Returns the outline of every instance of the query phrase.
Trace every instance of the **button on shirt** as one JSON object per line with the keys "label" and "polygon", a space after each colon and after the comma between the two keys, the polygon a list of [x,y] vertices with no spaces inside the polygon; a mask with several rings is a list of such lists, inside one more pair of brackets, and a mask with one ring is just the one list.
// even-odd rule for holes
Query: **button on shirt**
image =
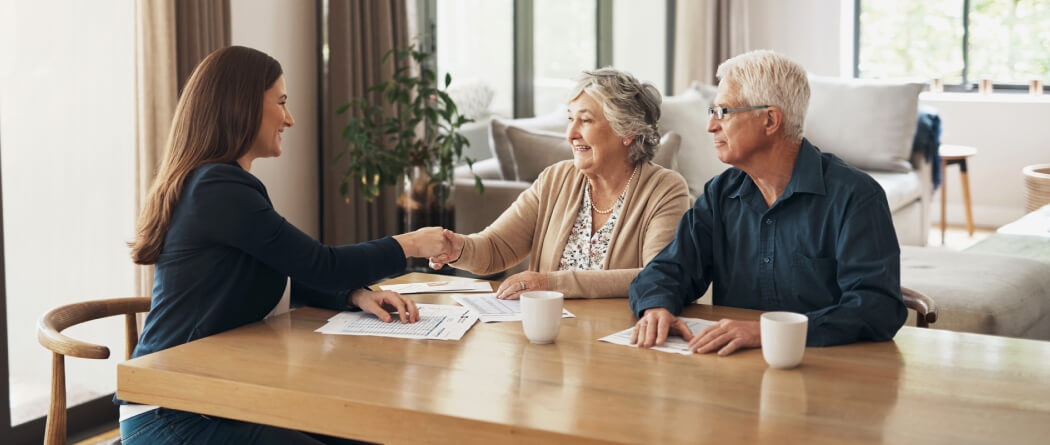
{"label": "button on shirt", "polygon": [[733,167],[706,183],[704,192],[679,223],[675,239],[649,263],[630,285],[630,305],[639,318],[649,308],[663,307],[678,315],[685,305],[696,300],[712,283],[714,304],[767,311],[782,310],[804,313],[809,317],[808,346],[826,346],[865,340],[881,341],[891,339],[908,316],[900,292],[900,251],[885,193],[874,179],[830,154],[822,153],[804,138],[787,187],[773,205],[769,207],[752,179],[742,171]]}

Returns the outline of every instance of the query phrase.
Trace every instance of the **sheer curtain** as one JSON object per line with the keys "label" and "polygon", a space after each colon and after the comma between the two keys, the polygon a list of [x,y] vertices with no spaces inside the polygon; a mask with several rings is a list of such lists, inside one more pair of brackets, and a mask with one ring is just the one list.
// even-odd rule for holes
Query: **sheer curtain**
{"label": "sheer curtain", "polygon": [[675,92],[681,92],[694,81],[712,84],[716,83],[715,73],[719,64],[732,57],[750,50],[748,35],[748,1],[714,0],[677,1],[675,46],[674,83]]}
{"label": "sheer curtain", "polygon": [[[142,208],[153,180],[162,161],[179,92],[200,60],[216,49],[230,44],[230,11],[229,0],[211,1],[196,0],[174,1],[136,0],[136,77],[136,97],[135,202],[136,215]],[[135,293],[141,296],[151,296],[153,273],[153,266],[136,266]]]}
{"label": "sheer curtain", "polygon": [[405,48],[409,42],[406,0],[329,0],[327,10],[321,8],[323,34],[322,43],[321,144],[322,241],[330,245],[356,243],[394,234],[397,227],[393,190],[387,189],[371,203],[364,201],[355,182],[351,180],[347,200],[338,191],[346,166],[344,159],[333,166],[332,159],[347,146],[339,134],[347,116],[335,114],[335,108],[352,98],[364,96],[368,87],[393,76],[393,67],[391,63],[382,64],[382,56],[392,48]]}

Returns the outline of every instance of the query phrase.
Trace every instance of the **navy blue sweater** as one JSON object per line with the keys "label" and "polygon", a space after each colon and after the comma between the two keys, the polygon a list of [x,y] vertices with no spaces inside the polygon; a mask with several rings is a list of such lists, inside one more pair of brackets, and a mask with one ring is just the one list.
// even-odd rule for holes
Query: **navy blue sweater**
{"label": "navy blue sweater", "polygon": [[280,301],[289,275],[293,282],[293,298],[306,304],[335,309],[348,309],[348,293],[382,278],[403,271],[406,263],[403,250],[392,237],[354,245],[327,247],[297,229],[275,211],[263,185],[258,179],[235,163],[217,164],[201,166],[187,177],[156,265],[151,308],[140,340],[132,356],[138,357],[261,320]]}

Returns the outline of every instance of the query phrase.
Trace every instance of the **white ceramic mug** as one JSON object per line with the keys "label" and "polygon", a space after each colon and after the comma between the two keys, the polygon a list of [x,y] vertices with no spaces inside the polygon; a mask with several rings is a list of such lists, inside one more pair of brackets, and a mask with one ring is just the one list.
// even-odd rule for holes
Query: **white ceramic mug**
{"label": "white ceramic mug", "polygon": [[764,359],[772,368],[791,368],[797,366],[801,361],[805,350],[808,324],[808,317],[803,314],[788,312],[768,312],[762,314],[760,322],[762,349]]}
{"label": "white ceramic mug", "polygon": [[549,291],[529,291],[521,294],[520,299],[524,333],[531,342],[537,344],[546,344],[553,343],[559,332],[562,318],[563,294],[559,292]]}

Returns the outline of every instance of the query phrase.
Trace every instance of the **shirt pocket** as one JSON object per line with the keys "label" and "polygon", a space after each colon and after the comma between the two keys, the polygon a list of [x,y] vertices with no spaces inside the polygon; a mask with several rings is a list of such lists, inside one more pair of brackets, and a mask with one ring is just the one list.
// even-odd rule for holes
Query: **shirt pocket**
{"label": "shirt pocket", "polygon": [[792,257],[792,272],[791,277],[792,295],[798,303],[792,302],[788,304],[801,304],[802,306],[799,310],[815,310],[836,303],[840,294],[837,282],[837,263],[834,258],[826,257],[810,257],[800,253],[795,253]]}

